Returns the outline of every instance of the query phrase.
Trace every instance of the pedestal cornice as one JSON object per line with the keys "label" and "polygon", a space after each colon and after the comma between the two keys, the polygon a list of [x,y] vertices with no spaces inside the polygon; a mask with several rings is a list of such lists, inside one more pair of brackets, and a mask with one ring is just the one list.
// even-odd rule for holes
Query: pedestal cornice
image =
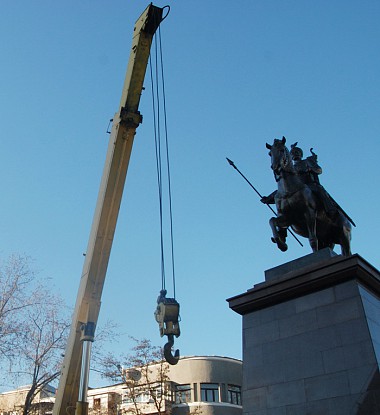
{"label": "pedestal cornice", "polygon": [[347,257],[338,255],[318,262],[312,262],[297,269],[286,272],[277,279],[264,282],[257,284],[246,292],[228,299],[229,306],[232,310],[241,315],[279,303],[330,287],[334,285],[355,279],[361,284],[380,297],[380,272],[358,254]]}

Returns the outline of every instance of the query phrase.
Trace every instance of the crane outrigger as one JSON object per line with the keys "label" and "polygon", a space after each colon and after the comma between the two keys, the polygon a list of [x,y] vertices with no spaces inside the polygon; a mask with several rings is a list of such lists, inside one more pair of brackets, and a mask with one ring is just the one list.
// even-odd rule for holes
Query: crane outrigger
{"label": "crane outrigger", "polygon": [[66,348],[60,379],[53,411],[53,415],[68,415],[69,411],[75,409],[75,415],[86,415],[88,411],[87,395],[91,349],[101,304],[101,297],[111,250],[135,133],[137,128],[142,121],[142,117],[138,109],[153,37],[159,25],[163,19],[163,9],[150,4],[135,23],[131,51],[119,108],[113,119],[112,128],[92,226],[87,249],[69,336]]}

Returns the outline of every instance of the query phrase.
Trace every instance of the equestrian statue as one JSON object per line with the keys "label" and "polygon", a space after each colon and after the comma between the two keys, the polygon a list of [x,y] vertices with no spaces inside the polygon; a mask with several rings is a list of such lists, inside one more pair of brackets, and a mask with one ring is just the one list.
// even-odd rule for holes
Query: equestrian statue
{"label": "equestrian statue", "polygon": [[288,226],[292,229],[295,233],[308,239],[313,252],[320,250],[327,247],[333,249],[336,243],[341,246],[342,255],[347,256],[351,255],[350,241],[351,237],[351,225],[356,226],[352,220],[329,194],[319,182],[319,176],[323,171],[318,164],[317,155],[310,149],[311,155],[303,160],[303,151],[295,144],[291,145],[291,151],[285,146],[286,140],[284,136],[281,140],[275,138],[272,145],[266,144],[271,158],[271,165],[277,185],[277,190],[268,196],[262,197],[261,201],[266,204],[275,204],[277,209],[277,216],[271,218],[269,222],[273,235],[271,239],[281,251],[286,251],[288,247],[286,241]]}

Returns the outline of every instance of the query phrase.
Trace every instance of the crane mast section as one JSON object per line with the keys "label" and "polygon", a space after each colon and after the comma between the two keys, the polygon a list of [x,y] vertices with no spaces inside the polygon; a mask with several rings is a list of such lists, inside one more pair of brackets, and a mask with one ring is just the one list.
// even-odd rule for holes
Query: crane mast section
{"label": "crane mast section", "polygon": [[114,117],[106,158],[84,264],[75,306],[70,333],[67,344],[55,403],[52,415],[67,415],[69,408],[74,408],[78,397],[82,353],[81,336],[81,326],[90,322],[96,325],[99,313],[103,288],[112,245],[134,138],[138,125],[143,121],[138,109],[153,36],[162,19],[162,9],[150,4],[137,21],[135,26],[131,51],[119,108]]}

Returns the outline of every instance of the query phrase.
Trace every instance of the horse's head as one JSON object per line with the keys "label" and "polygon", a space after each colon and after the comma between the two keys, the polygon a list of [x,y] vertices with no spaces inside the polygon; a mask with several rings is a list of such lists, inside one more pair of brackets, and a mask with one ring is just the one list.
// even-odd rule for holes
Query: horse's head
{"label": "horse's head", "polygon": [[274,139],[273,146],[266,143],[266,147],[270,150],[269,154],[271,158],[271,167],[276,176],[281,176],[281,172],[285,170],[286,171],[293,168],[289,152],[285,145],[286,141],[286,137],[282,137],[282,140]]}

